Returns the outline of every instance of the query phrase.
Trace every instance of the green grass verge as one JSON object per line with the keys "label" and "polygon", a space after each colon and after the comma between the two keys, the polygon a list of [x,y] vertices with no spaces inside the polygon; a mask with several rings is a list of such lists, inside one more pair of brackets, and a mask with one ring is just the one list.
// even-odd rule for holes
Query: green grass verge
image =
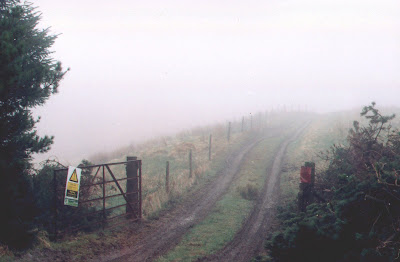
{"label": "green grass verge", "polygon": [[185,190],[180,192],[173,192],[168,196],[168,200],[162,203],[161,204],[160,208],[154,211],[147,216],[148,219],[158,219],[160,214],[164,211],[167,210],[184,199],[188,193],[197,190],[203,186],[207,182],[214,178],[218,171],[222,169],[225,163],[225,161],[229,152],[236,151],[247,142],[252,135],[251,133],[243,133],[235,138],[235,140],[223,147],[218,151],[214,155],[212,160],[209,164],[209,168],[205,169],[203,173],[196,177],[191,187],[185,188]]}
{"label": "green grass verge", "polygon": [[257,191],[261,190],[266,177],[266,170],[271,166],[274,155],[283,137],[271,138],[265,140],[260,143],[246,156],[237,179],[231,186],[228,192],[216,205],[212,212],[200,223],[192,228],[183,238],[179,245],[166,255],[158,259],[158,261],[191,261],[203,256],[216,252],[233,239],[234,236],[241,227],[244,221],[254,206],[255,201],[243,198],[243,192],[249,188],[253,188]]}

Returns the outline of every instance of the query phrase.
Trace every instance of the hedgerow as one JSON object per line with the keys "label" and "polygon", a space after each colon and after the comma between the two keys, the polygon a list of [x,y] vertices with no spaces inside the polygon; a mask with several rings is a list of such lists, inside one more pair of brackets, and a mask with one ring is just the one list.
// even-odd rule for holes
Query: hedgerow
{"label": "hedgerow", "polygon": [[321,174],[317,174],[315,191],[324,201],[316,202],[308,206],[305,212],[298,212],[295,203],[279,209],[279,218],[282,222],[280,230],[274,233],[266,243],[266,248],[270,250],[271,258],[276,261],[399,261],[400,245],[400,185],[398,179],[400,168],[400,131],[391,126],[390,122],[396,115],[384,116],[375,107],[375,102],[364,108],[361,113],[368,121],[367,126],[361,126],[359,122],[355,122],[347,137],[347,145],[334,145],[326,152],[321,152],[320,156],[329,162],[329,167]]}

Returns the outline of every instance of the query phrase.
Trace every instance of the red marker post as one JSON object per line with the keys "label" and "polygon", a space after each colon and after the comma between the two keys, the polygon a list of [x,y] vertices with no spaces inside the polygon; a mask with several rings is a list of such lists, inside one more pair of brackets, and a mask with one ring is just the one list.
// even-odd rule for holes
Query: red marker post
{"label": "red marker post", "polygon": [[305,212],[308,205],[313,202],[314,180],[315,182],[315,163],[311,162],[305,162],[305,165],[301,167],[300,172],[300,180],[298,200],[298,205],[299,211]]}
{"label": "red marker post", "polygon": [[312,168],[307,166],[303,166],[301,167],[300,176],[300,183],[306,183],[310,184],[311,182],[311,178]]}

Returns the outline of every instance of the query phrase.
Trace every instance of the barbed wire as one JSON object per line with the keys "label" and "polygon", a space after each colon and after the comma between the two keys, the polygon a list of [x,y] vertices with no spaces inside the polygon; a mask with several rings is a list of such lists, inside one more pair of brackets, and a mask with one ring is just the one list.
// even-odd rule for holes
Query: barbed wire
{"label": "barbed wire", "polygon": [[37,167],[33,167],[32,165],[31,171],[36,175],[40,173],[40,172],[45,166],[54,165],[57,167],[67,168],[67,166],[63,165],[56,156],[51,156],[45,160],[42,161],[36,164]]}

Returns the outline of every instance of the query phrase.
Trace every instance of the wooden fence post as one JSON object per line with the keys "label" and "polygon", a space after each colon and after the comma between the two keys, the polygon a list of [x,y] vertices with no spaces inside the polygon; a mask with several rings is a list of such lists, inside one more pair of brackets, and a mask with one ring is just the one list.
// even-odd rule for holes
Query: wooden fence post
{"label": "wooden fence post", "polygon": [[103,216],[104,222],[102,224],[103,230],[104,230],[106,223],[106,195],[105,172],[104,166],[103,165],[102,172],[102,183],[103,199]]}
{"label": "wooden fence post", "polygon": [[209,141],[209,155],[208,156],[210,162],[211,160],[211,155],[212,141],[212,134],[210,134]]}
{"label": "wooden fence post", "polygon": [[230,121],[228,125],[228,130],[227,137],[228,143],[230,140],[231,127],[231,123]]}
{"label": "wooden fence post", "polygon": [[244,117],[243,115],[242,119],[241,132],[245,131],[244,130]]}
{"label": "wooden fence post", "polygon": [[53,240],[57,240],[57,230],[58,232],[57,223],[58,218],[57,211],[58,211],[57,204],[58,204],[57,197],[57,183],[56,172],[54,169],[53,174],[53,210],[53,228],[54,231]]}
{"label": "wooden fence post", "polygon": [[189,176],[191,179],[192,175],[192,151],[190,148],[189,155]]}
{"label": "wooden fence post", "polygon": [[169,161],[166,161],[166,192],[168,195],[169,191]]}
{"label": "wooden fence post", "polygon": [[130,213],[129,217],[140,217],[138,212],[139,210],[139,200],[138,167],[137,158],[138,157],[128,156],[127,158],[126,173],[127,177],[126,190],[126,197],[129,203],[131,203],[133,210],[127,205],[126,208],[126,213]]}

